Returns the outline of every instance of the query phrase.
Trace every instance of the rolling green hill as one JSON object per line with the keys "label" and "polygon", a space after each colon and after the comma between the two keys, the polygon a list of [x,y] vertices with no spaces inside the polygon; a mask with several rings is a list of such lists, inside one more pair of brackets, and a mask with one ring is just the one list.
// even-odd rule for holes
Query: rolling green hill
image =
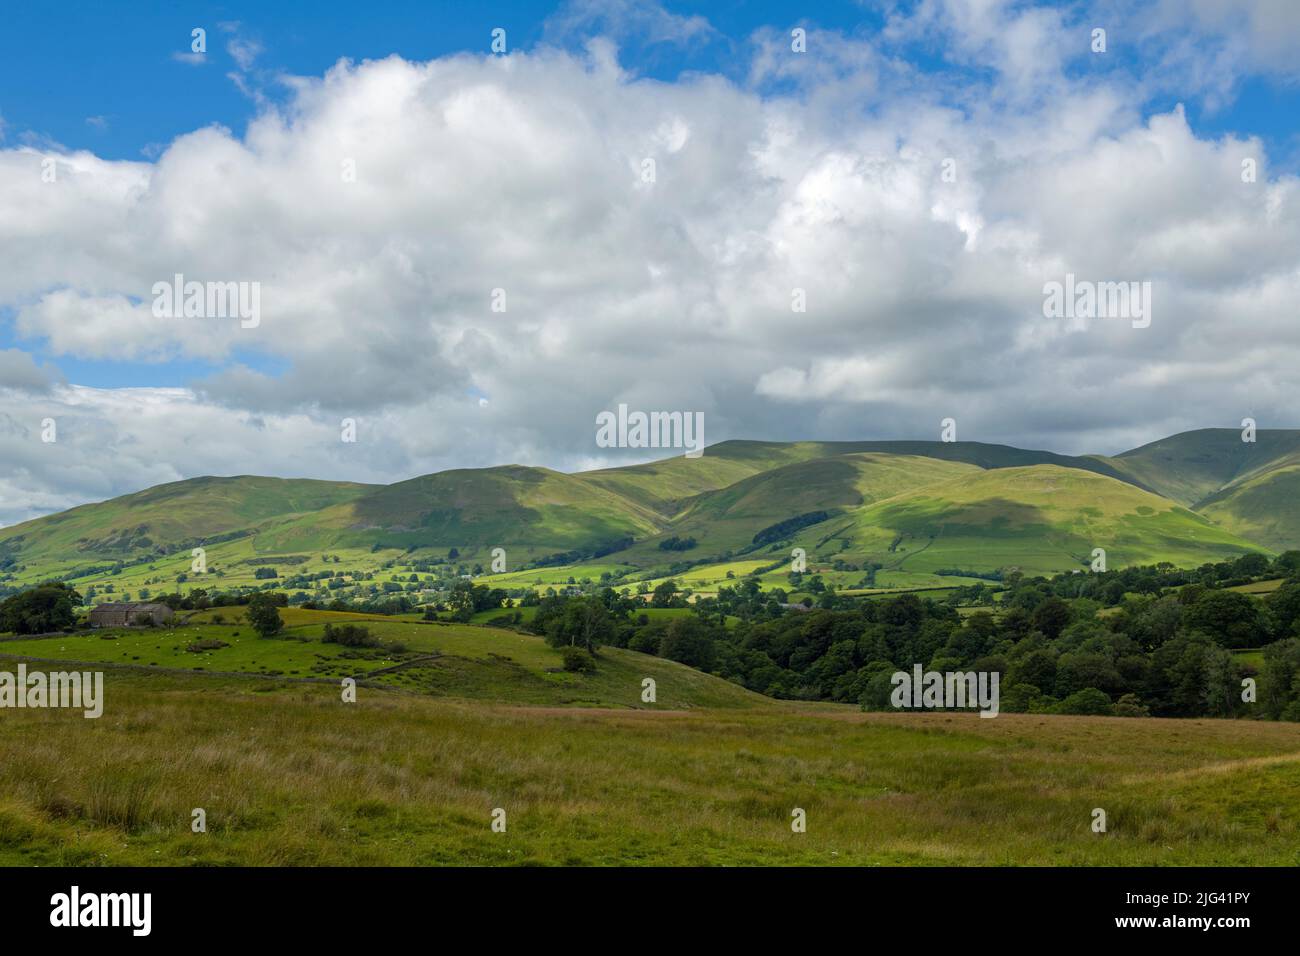
{"label": "rolling green hill", "polygon": [[1141,485],[1141,480],[1124,475],[1111,461],[1096,456],[1078,457],[977,442],[901,441],[828,442],[808,441],[786,443],[744,440],[728,440],[709,447],[701,458],[692,460],[679,456],[651,463],[586,472],[577,477],[640,502],[665,515],[675,515],[686,500],[706,492],[723,489],[743,479],[792,464],[849,455],[870,454],[920,457],[934,460],[963,463],[987,469],[1042,464],[1058,464],[1122,478]]}
{"label": "rolling green hill", "polygon": [[848,453],[796,462],[762,472],[715,491],[706,492],[686,500],[668,532],[617,555],[617,559],[631,564],[654,563],[659,541],[670,535],[696,539],[700,554],[754,549],[754,536],[787,519],[822,511],[835,514],[911,490],[960,477],[981,474],[981,469],[972,465],[914,456],[873,453]]}
{"label": "rolling green hill", "polygon": [[1202,516],[1160,497],[1113,478],[1055,464],[982,471],[893,497],[851,512],[837,527],[834,521],[808,529],[796,537],[796,543],[824,555],[829,547],[882,564],[887,569],[904,569],[915,572],[957,569],[979,571],[1017,567],[1027,572],[1048,573],[1085,567],[1094,548],[1104,548],[1109,567],[1164,561],[1186,566],[1235,556],[1258,549]]}
{"label": "rolling green hill", "polygon": [[113,593],[183,584],[191,546],[203,545],[216,572],[211,586],[243,587],[261,584],[254,572],[277,565],[290,576],[347,572],[350,586],[382,569],[407,554],[443,559],[455,548],[462,563],[489,565],[492,548],[506,548],[512,587],[563,584],[571,577],[635,573],[649,578],[711,563],[723,569],[703,580],[770,566],[797,544],[818,561],[881,565],[891,586],[935,585],[934,571],[1059,570],[1081,566],[1094,547],[1106,548],[1111,566],[1159,560],[1190,566],[1255,549],[1282,550],[1300,543],[1300,431],[1260,431],[1256,443],[1242,443],[1236,429],[1208,429],[1175,436],[1114,457],[1075,457],[975,442],[721,442],[696,460],[682,457],[570,475],[519,465],[445,471],[387,485],[249,477],[191,479],[0,529],[0,587],[13,588],[42,578],[63,577]]}
{"label": "rolling green hill", "polygon": [[1300,430],[1259,430],[1255,442],[1243,442],[1238,429],[1201,429],[1172,436],[1113,457],[1096,459],[1113,467],[1119,478],[1141,485],[1193,509],[1236,483],[1279,467],[1300,463]]}
{"label": "rolling green hill", "polygon": [[1209,497],[1198,504],[1197,511],[1224,527],[1243,537],[1277,551],[1295,548],[1300,540],[1300,517],[1297,513],[1300,496],[1300,460],[1280,465],[1260,473],[1236,480],[1224,490]]}
{"label": "rolling green hill", "polygon": [[1239,429],[1202,429],[1165,438],[1108,460],[1126,480],[1135,481],[1212,519],[1224,528],[1265,547],[1280,551],[1300,545],[1300,430],[1258,430],[1255,442],[1243,442]]}
{"label": "rolling green hill", "polygon": [[0,565],[7,558],[27,562],[86,565],[136,560],[161,551],[169,552],[249,530],[271,519],[301,514],[315,514],[335,504],[353,499],[377,486],[345,482],[241,476],[237,477],[203,477],[165,484],[97,504],[85,505],[0,530]]}
{"label": "rolling green hill", "polygon": [[261,537],[267,547],[284,553],[329,547],[446,548],[452,546],[472,553],[498,546],[513,547],[539,555],[607,544],[658,532],[658,517],[640,504],[572,476],[545,469],[511,465],[485,469],[450,470],[389,485],[316,513],[267,528]]}
{"label": "rolling green hill", "polygon": [[[727,487],[735,482],[789,462],[801,460],[788,446],[756,442],[725,442],[708,448],[701,458],[689,459],[679,456],[655,462],[586,472],[573,476],[590,486],[610,492],[637,503],[664,517],[671,517],[679,510],[681,502],[698,494]],[[732,446],[765,446],[751,450]]]}

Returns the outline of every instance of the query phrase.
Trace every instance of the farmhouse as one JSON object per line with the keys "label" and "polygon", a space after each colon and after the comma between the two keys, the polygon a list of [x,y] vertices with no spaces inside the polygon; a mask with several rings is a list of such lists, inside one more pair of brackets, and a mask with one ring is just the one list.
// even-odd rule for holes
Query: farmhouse
{"label": "farmhouse", "polygon": [[150,623],[163,624],[174,618],[174,613],[170,607],[161,603],[138,603],[107,603],[101,604],[92,609],[89,615],[89,623],[91,627],[107,627],[142,626]]}

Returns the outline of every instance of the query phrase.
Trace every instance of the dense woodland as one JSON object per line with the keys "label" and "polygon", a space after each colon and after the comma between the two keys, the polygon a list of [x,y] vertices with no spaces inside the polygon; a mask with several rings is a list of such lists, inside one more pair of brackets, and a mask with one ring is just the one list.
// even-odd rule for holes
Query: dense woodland
{"label": "dense woodland", "polygon": [[[807,612],[785,608],[780,592],[761,592],[752,580],[692,604],[693,616],[650,620],[640,602],[607,589],[594,598],[545,597],[529,628],[558,644],[613,645],[666,657],[714,673],[772,697],[857,703],[868,709],[888,709],[891,674],[918,664],[935,671],[995,671],[1001,675],[1002,711],[1175,717],[1244,715],[1300,721],[1300,552],[1289,552],[1272,562],[1257,555],[1187,571],[1161,566],[1027,579],[1012,574],[999,590],[975,584],[940,602],[908,594],[870,599],[845,597],[825,588]],[[1270,575],[1287,577],[1282,585],[1262,599],[1227,588]],[[651,601],[660,606],[688,606],[662,584]],[[1263,647],[1261,667],[1245,661],[1232,650]],[[1243,701],[1243,679],[1257,679],[1257,701]]]}

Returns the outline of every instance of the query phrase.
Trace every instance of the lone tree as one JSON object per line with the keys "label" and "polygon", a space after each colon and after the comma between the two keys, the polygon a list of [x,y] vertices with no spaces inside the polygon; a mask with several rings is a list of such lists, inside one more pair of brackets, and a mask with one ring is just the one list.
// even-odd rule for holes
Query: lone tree
{"label": "lone tree", "polygon": [[280,633],[283,629],[283,622],[270,594],[260,593],[250,597],[246,615],[251,625],[261,638],[270,637]]}

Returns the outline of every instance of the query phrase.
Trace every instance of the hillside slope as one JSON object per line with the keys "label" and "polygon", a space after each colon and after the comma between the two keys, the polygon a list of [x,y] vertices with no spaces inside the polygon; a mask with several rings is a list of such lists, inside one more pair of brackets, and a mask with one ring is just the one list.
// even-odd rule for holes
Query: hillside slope
{"label": "hillside slope", "polygon": [[291,522],[265,529],[260,544],[278,551],[300,551],[326,547],[457,548],[470,551],[512,546],[537,555],[612,544],[630,538],[656,534],[660,526],[656,515],[644,506],[572,476],[546,469],[515,466],[445,471],[374,489],[365,495]]}
{"label": "hillside slope", "polygon": [[1267,470],[1238,479],[1221,491],[1198,503],[1197,510],[1221,526],[1243,537],[1277,551],[1300,547],[1300,456],[1271,465]]}
{"label": "hillside slope", "polygon": [[242,476],[234,477],[202,477],[165,484],[100,503],[90,504],[0,529],[0,561],[98,563],[137,560],[152,554],[174,551],[193,543],[225,537],[279,517],[309,514],[358,497],[377,487],[356,483]]}
{"label": "hillside slope", "polygon": [[1190,566],[1260,549],[1205,518],[1162,497],[1112,478],[1054,464],[984,471],[906,493],[854,510],[839,523],[828,522],[800,533],[795,542],[823,556],[837,551],[878,562],[887,569],[988,571],[1016,567],[1028,572],[1048,573],[1084,568],[1094,548],[1104,548],[1109,566],[1166,561]]}
{"label": "hillside slope", "polygon": [[1204,429],[1175,435],[1106,460],[1128,479],[1142,483],[1159,493],[1209,517],[1225,529],[1273,550],[1300,547],[1300,430],[1259,430],[1255,442],[1243,442],[1238,429]]}
{"label": "hillside slope", "polygon": [[1098,456],[1077,457],[978,442],[906,441],[817,441],[779,442],[728,440],[708,447],[701,458],[689,459],[679,456],[650,463],[585,472],[574,476],[640,502],[665,515],[675,515],[688,498],[727,487],[742,479],[793,464],[848,455],[875,454],[916,457],[973,465],[984,469],[1049,464],[1078,468],[1143,484],[1135,477],[1127,476],[1109,460]]}
{"label": "hillside slope", "polygon": [[700,494],[684,501],[668,532],[613,557],[626,563],[644,565],[663,559],[663,552],[657,552],[658,543],[670,535],[697,541],[689,556],[727,551],[738,552],[755,549],[755,537],[790,519],[826,512],[828,517],[912,490],[983,473],[974,465],[914,456],[873,453],[848,453],[796,462],[753,475],[724,488]]}
{"label": "hillside slope", "polygon": [[1112,457],[1096,459],[1113,468],[1121,477],[1189,507],[1194,507],[1236,483],[1276,468],[1300,463],[1300,430],[1259,430],[1255,442],[1242,442],[1239,429],[1201,429],[1171,436]]}

